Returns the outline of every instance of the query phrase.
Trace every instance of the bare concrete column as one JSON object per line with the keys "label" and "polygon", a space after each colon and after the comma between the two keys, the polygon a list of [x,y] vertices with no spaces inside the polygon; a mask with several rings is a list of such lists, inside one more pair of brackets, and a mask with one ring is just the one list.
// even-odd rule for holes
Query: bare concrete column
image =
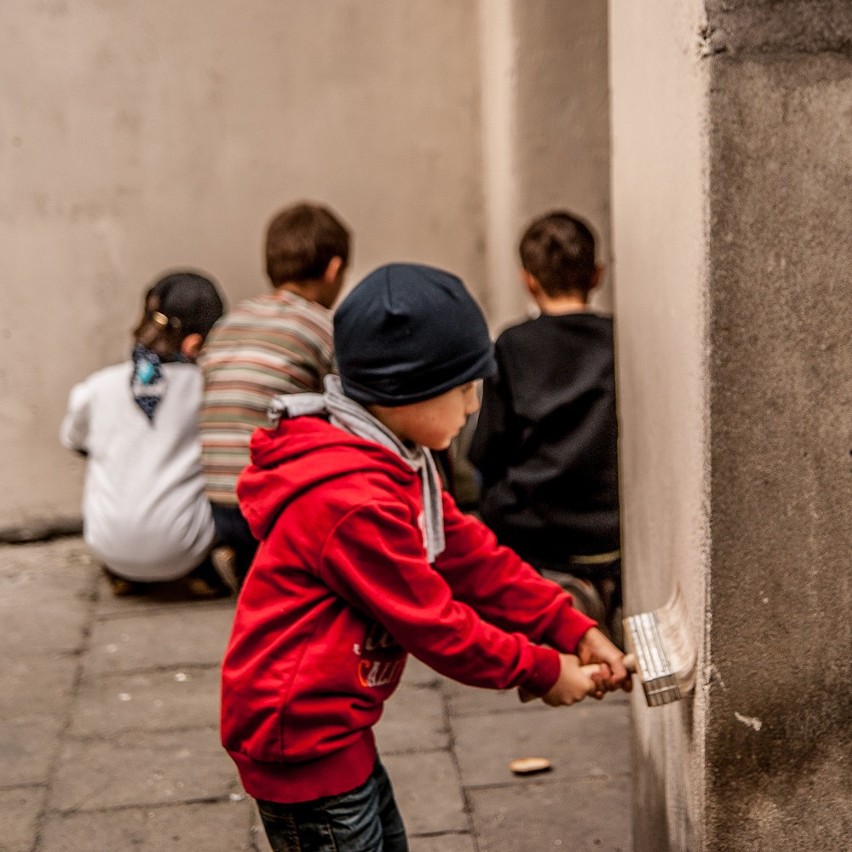
{"label": "bare concrete column", "polygon": [[[600,261],[609,264],[609,109],[606,4],[591,0],[479,0],[481,53],[483,186],[488,287],[483,298],[494,330],[523,317],[528,304],[518,278],[517,244],[521,231],[532,217],[553,208],[567,208],[589,219],[598,234]],[[602,310],[611,310],[613,274],[611,269],[593,303]]]}
{"label": "bare concrete column", "polygon": [[481,72],[483,190],[485,231],[485,266],[487,285],[484,295],[484,303],[492,325],[498,327],[518,316],[524,310],[524,300],[516,272],[517,262],[514,246],[518,224],[517,195],[517,136],[515,86],[517,71],[517,42],[512,11],[513,0],[479,0],[479,11]]}
{"label": "bare concrete column", "polygon": [[628,611],[658,608],[678,583],[686,592],[699,663],[697,692],[685,702],[652,710],[634,701],[636,740],[635,848],[639,850],[783,850],[847,848],[849,835],[850,635],[850,401],[852,304],[849,287],[850,21],[847,3],[672,2],[649,5],[610,3],[613,119],[613,229],[618,271],[617,308]]}

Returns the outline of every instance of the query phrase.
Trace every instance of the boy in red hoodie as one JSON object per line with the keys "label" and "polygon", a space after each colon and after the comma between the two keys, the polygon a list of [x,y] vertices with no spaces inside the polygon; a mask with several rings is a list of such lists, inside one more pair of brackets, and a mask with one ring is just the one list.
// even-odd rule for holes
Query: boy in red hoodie
{"label": "boy in red hoodie", "polygon": [[460,512],[442,487],[429,451],[445,449],[479,405],[474,382],[495,370],[490,338],[480,310],[459,279],[441,270],[413,264],[392,264],[373,271],[341,302],[333,321],[339,376],[326,377],[325,393],[277,397],[270,411],[281,417],[277,428],[254,432],[250,464],[237,484],[241,508],[261,545],[240,596],[222,674],[222,737],[248,793],[255,797],[273,850],[401,852],[409,847],[390,784],[377,754],[372,728],[398,684],[409,652],[442,674],[466,684],[499,689],[516,687],[557,707],[631,685],[620,653],[557,585],[542,578],[477,520]]}

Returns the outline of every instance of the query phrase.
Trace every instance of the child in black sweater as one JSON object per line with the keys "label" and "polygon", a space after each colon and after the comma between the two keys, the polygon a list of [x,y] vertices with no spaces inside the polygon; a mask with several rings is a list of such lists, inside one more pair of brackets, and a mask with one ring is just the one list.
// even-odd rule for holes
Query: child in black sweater
{"label": "child in black sweater", "polygon": [[543,573],[559,581],[575,595],[576,604],[607,625],[617,642],[620,638],[620,549],[617,458],[617,432],[612,319],[589,311],[587,298],[600,281],[602,268],[595,263],[595,239],[587,224],[571,213],[556,211],[536,219],[520,239],[521,277],[541,315],[505,329],[495,342],[499,373],[484,381],[482,407],[468,456],[482,478],[480,513],[497,537]]}

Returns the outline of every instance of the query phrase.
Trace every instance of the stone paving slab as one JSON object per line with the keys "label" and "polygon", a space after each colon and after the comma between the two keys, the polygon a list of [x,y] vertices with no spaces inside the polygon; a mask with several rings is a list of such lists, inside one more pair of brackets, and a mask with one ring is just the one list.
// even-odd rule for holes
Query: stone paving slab
{"label": "stone paving slab", "polygon": [[196,603],[186,605],[192,607],[192,616],[183,608],[149,611],[141,610],[131,615],[113,618],[96,623],[92,632],[84,673],[88,679],[100,674],[110,674],[164,667],[217,665],[221,662],[230,632],[233,611],[229,605]]}
{"label": "stone paving slab", "polygon": [[473,789],[469,794],[480,852],[535,852],[542,850],[560,849],[566,852],[628,852],[632,849],[630,785],[622,779],[598,778],[594,779],[565,780],[555,784],[535,782],[503,787]]}
{"label": "stone paving slab", "polygon": [[39,852],[121,852],[140,849],[155,852],[252,852],[252,804],[247,800],[142,808],[136,808],[50,815],[43,828]]}
{"label": "stone paving slab", "polygon": [[30,787],[10,790],[0,790],[0,851],[5,852],[30,852],[36,839],[38,818],[46,792],[45,787]]}
{"label": "stone paving slab", "polygon": [[[0,549],[0,615],[16,628],[14,644],[4,621],[0,636],[0,852],[98,852],[198,850],[202,852],[270,852],[253,801],[243,793],[233,764],[218,742],[218,667],[230,630],[235,601],[193,602],[171,587],[138,597],[114,598],[82,543],[74,539]],[[555,711],[538,703],[522,706],[513,690],[502,693],[459,686],[414,659],[410,659],[400,689],[387,705],[376,734],[408,828],[412,852],[522,852],[550,848],[614,850],[630,848],[629,703],[624,695]],[[540,752],[555,762],[550,775],[521,779],[507,771],[510,758]]]}
{"label": "stone paving slab", "polygon": [[410,852],[479,852],[473,834],[442,834],[434,837],[409,837]]}
{"label": "stone paving slab", "polygon": [[94,810],[136,805],[145,806],[223,798],[241,792],[234,765],[219,743],[218,728],[177,732],[133,732],[102,740],[68,740],[64,746],[52,787],[49,808],[59,811]]}
{"label": "stone paving slab", "polygon": [[25,595],[19,589],[15,594],[0,598],[0,660],[18,660],[49,655],[76,653],[81,649],[89,616],[90,602],[77,598],[43,597],[36,588],[27,586]]}
{"label": "stone paving slab", "polygon": [[427,687],[410,684],[405,680],[386,704],[380,721],[375,730],[382,755],[397,752],[439,750],[449,748],[449,731],[445,720],[443,697],[437,686]]}
{"label": "stone paving slab", "polygon": [[51,599],[88,598],[92,597],[97,570],[85,545],[81,539],[74,538],[26,545],[0,545],[0,598],[6,600],[14,595],[24,599],[46,600]]}
{"label": "stone paving slab", "polygon": [[436,686],[444,680],[442,676],[413,656],[409,655],[407,660],[402,682],[409,685],[424,686]]}
{"label": "stone paving slab", "polygon": [[516,711],[523,706],[516,690],[494,690],[468,686],[445,678],[443,687],[447,702],[449,711],[452,716],[460,716],[474,714],[512,712]]}
{"label": "stone paving slab", "polygon": [[[442,683],[451,716],[460,716],[474,714],[512,712],[524,707],[518,696],[517,690],[492,690],[467,686],[445,678]],[[629,694],[622,692],[608,694],[605,699],[608,705],[615,703],[629,704]],[[541,704],[533,704],[530,709],[543,709]]]}
{"label": "stone paving slab", "polygon": [[397,799],[409,835],[470,831],[470,826],[456,768],[449,751],[437,751],[410,755],[383,755],[382,760],[392,781]]}
{"label": "stone paving slab", "polygon": [[0,727],[0,788],[46,783],[49,777],[53,758],[59,746],[61,732],[64,724],[63,719],[49,715],[43,715],[20,719],[4,720]]}
{"label": "stone paving slab", "polygon": [[72,698],[79,661],[77,656],[35,657],[28,656],[23,658],[5,658],[2,665],[2,686],[0,690],[0,720],[9,720],[17,718],[28,718],[45,714],[54,715],[69,704]]}
{"label": "stone paving slab", "polygon": [[77,737],[109,737],[121,732],[133,730],[144,731],[168,730],[217,725],[219,712],[219,668],[184,667],[177,669],[140,673],[122,673],[85,681],[81,684],[70,730],[71,735]]}
{"label": "stone paving slab", "polygon": [[507,765],[515,758],[536,756],[551,759],[554,768],[546,776],[548,781],[590,776],[595,777],[622,775],[630,769],[629,715],[626,706],[621,702],[608,705],[604,702],[586,702],[567,708],[549,708],[538,703],[513,712],[458,717],[452,720],[456,752],[464,785],[471,787],[493,784],[518,784],[527,779],[512,774]]}

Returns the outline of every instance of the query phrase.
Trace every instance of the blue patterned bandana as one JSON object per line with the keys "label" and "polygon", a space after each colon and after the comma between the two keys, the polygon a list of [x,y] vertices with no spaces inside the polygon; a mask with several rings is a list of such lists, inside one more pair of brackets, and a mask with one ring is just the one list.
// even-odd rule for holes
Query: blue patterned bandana
{"label": "blue patterned bandana", "polygon": [[134,347],[132,357],[134,367],[130,383],[132,394],[136,403],[152,424],[155,418],[157,407],[164,396],[167,388],[167,380],[162,368],[162,363],[175,362],[188,363],[188,359],[180,353],[161,359],[155,352],[141,344],[137,343]]}
{"label": "blue patterned bandana", "polygon": [[165,392],[167,383],[161,368],[161,361],[158,355],[151,350],[141,344],[135,344],[132,354],[134,368],[131,379],[131,390],[136,403],[151,423],[153,423],[158,405]]}

